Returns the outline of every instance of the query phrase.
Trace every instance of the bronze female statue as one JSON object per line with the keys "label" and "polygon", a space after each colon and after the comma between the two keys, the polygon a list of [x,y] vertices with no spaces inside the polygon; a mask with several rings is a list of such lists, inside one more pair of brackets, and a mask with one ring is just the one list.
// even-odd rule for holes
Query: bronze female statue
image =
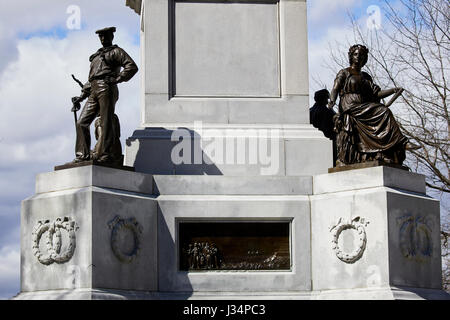
{"label": "bronze female statue", "polygon": [[401,94],[402,88],[383,90],[373,82],[372,77],[367,73],[360,70],[367,63],[369,50],[364,45],[354,45],[348,51],[350,67],[343,69],[337,74],[331,94],[328,107],[332,110],[339,94],[339,113],[335,116],[334,123],[337,136],[337,166],[341,166],[364,162],[377,160],[385,163],[401,165],[405,159],[405,150],[419,148],[410,143],[400,130],[399,126],[389,108],[379,101],[396,93]]}

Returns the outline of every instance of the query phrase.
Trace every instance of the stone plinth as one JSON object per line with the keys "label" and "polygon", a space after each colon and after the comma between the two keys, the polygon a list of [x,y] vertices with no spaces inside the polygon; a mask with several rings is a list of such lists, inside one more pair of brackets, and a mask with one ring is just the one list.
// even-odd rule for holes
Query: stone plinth
{"label": "stone plinth", "polygon": [[81,167],[37,175],[36,194],[22,202],[21,225],[21,292],[31,299],[36,291],[62,290],[62,296],[72,289],[98,290],[105,289],[126,290],[130,289],[152,291],[157,289],[156,254],[157,205],[152,196],[152,177],[144,174],[96,166]]}
{"label": "stone plinth", "polygon": [[330,174],[314,177],[314,194],[311,204],[312,236],[312,267],[313,289],[319,291],[357,289],[365,288],[369,290],[379,287],[404,287],[441,290],[442,285],[441,274],[440,219],[439,202],[425,195],[425,181],[424,176],[397,169],[386,167],[374,167]]}

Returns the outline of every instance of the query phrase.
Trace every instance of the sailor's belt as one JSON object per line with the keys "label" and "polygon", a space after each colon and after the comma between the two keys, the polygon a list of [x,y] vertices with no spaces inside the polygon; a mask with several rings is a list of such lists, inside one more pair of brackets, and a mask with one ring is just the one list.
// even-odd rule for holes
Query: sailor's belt
{"label": "sailor's belt", "polygon": [[107,82],[116,81],[114,80],[118,77],[116,76],[107,75],[103,76],[99,76],[92,78],[93,79],[89,81],[103,81]]}

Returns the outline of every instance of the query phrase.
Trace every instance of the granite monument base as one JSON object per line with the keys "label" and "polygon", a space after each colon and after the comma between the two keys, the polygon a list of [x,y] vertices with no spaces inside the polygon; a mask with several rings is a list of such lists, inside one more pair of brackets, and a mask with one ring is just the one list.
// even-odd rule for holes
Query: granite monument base
{"label": "granite monument base", "polygon": [[314,194],[311,203],[313,289],[317,291],[380,287],[406,287],[441,290],[442,286],[441,264],[440,219],[439,201],[427,196],[425,192],[425,176],[398,169],[383,166],[321,175],[314,177]]}
{"label": "granite monument base", "polygon": [[156,243],[157,217],[157,206],[152,195],[152,177],[145,174],[97,166],[83,166],[38,175],[36,182],[36,194],[22,202],[21,219],[21,295],[30,296],[52,290],[61,290],[67,294],[78,288],[89,289],[104,288],[122,290],[157,290],[157,254],[155,246],[145,245],[149,243]]}
{"label": "granite monument base", "polygon": [[[15,299],[150,299],[161,300],[184,299],[231,299],[235,300],[294,299],[298,300],[337,299],[449,299],[449,295],[442,291],[439,231],[439,202],[426,196],[423,176],[390,167],[377,167],[313,176],[243,176],[151,175],[95,166],[87,166],[42,174],[37,177],[36,194],[22,203],[22,233],[21,292]],[[205,249],[208,241],[213,241],[221,255],[216,255]],[[280,232],[263,228],[274,225],[281,226]],[[259,237],[269,237],[270,241],[259,241]],[[217,232],[226,224],[227,232]],[[257,232],[258,225],[264,227]]]}

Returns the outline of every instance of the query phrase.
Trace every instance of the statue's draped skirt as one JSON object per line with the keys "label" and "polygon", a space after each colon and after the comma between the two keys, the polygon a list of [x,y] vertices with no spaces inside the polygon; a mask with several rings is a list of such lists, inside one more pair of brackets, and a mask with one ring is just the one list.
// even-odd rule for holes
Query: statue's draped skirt
{"label": "statue's draped skirt", "polygon": [[338,154],[338,159],[344,164],[349,164],[375,160],[380,160],[392,163],[402,163],[405,158],[405,154],[404,147],[408,141],[406,137],[402,134],[398,125],[391,111],[384,104],[373,102],[362,102],[363,98],[358,94],[350,93],[341,96],[340,108],[341,112],[336,122],[336,126],[338,131],[337,143],[339,147]]}

